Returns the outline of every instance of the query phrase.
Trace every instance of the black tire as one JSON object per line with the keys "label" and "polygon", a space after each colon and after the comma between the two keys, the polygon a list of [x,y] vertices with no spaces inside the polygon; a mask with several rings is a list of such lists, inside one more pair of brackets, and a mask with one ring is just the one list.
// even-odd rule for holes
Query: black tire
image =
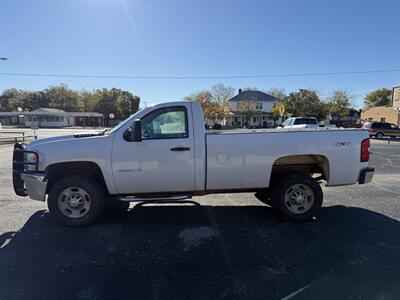
{"label": "black tire", "polygon": [[[102,214],[104,210],[106,201],[105,192],[101,185],[93,178],[87,178],[76,175],[63,178],[54,184],[49,193],[48,198],[48,208],[52,216],[54,216],[57,221],[64,225],[73,227],[84,226],[94,223]],[[77,189],[85,191],[88,196],[87,202],[91,204],[83,216],[74,218],[67,216],[65,212],[63,212],[59,205],[59,197],[62,197],[61,193],[70,188]],[[80,209],[78,208],[74,208],[71,210]],[[63,204],[66,201],[64,197]]]}
{"label": "black tire", "polygon": [[379,139],[383,138],[384,134],[381,132],[377,132],[379,133],[376,133],[375,137]]}
{"label": "black tire", "polygon": [[263,191],[256,192],[254,195],[257,199],[266,204],[272,207],[272,203],[271,196],[270,192],[267,190],[261,190]]}
{"label": "black tire", "polygon": [[[279,182],[274,190],[272,197],[272,207],[277,215],[288,221],[307,221],[313,218],[318,212],[322,204],[323,198],[322,189],[316,180],[309,176],[304,174],[294,174],[287,176],[280,181]],[[285,197],[288,192],[289,199],[295,197],[293,187],[299,184],[300,194],[304,187],[307,196],[302,196],[304,204],[290,204],[293,202],[286,200],[285,202]],[[296,205],[299,209],[295,214],[292,210],[296,210]],[[299,208],[303,205],[304,212]],[[305,209],[304,208],[309,205],[309,208]],[[313,201],[310,200],[311,194]],[[308,197],[307,193],[310,193]]]}

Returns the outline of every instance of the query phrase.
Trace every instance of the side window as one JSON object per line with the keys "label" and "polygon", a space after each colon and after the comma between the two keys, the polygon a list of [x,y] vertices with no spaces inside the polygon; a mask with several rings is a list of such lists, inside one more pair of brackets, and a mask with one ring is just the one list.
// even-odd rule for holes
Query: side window
{"label": "side window", "polygon": [[389,123],[383,123],[382,125],[382,129],[391,129],[391,127]]}
{"label": "side window", "polygon": [[380,128],[380,126],[381,128],[380,123],[373,123],[371,127],[371,128],[376,129]]}
{"label": "side window", "polygon": [[142,139],[152,139],[175,138],[188,138],[188,126],[187,111],[185,107],[169,107],[167,108],[159,109],[148,114],[142,120]]}

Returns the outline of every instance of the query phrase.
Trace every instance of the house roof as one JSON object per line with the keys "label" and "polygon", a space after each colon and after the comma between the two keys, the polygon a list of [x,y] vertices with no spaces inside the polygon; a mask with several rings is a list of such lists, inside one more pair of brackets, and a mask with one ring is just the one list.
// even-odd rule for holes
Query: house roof
{"label": "house roof", "polygon": [[67,112],[63,110],[59,109],[51,108],[38,108],[38,109],[28,112],[0,112],[0,116],[16,116],[20,115],[27,116],[58,116],[63,117],[61,116],[83,117],[103,117],[103,114],[96,112]]}
{"label": "house roof", "polygon": [[0,112],[0,117],[2,116],[9,117],[14,116],[18,116],[22,114],[19,112]]}
{"label": "house roof", "polygon": [[76,117],[103,117],[103,114],[96,112],[67,112],[68,115]]}
{"label": "house roof", "polygon": [[22,113],[25,115],[44,115],[61,116],[68,116],[68,113],[63,110],[59,109],[51,108],[38,108],[38,109],[28,112]]}
{"label": "house roof", "polygon": [[259,91],[241,91],[241,92],[229,100],[230,101],[247,101],[251,100],[256,101],[263,101],[274,102],[278,100],[273,96],[263,92]]}

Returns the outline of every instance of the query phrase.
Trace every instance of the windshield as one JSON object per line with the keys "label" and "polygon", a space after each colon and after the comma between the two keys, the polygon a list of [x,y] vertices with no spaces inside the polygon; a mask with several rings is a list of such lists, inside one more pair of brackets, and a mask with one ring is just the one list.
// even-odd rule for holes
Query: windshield
{"label": "windshield", "polygon": [[298,118],[300,119],[296,119],[295,122],[296,125],[302,125],[307,124],[316,125],[317,123],[316,119],[312,118]]}
{"label": "windshield", "polygon": [[105,130],[105,134],[109,135],[112,134],[117,131],[131,120],[135,118],[134,117],[139,113],[137,111],[136,113],[132,115],[126,119],[120,122],[119,124],[112,128],[107,130],[106,132]]}

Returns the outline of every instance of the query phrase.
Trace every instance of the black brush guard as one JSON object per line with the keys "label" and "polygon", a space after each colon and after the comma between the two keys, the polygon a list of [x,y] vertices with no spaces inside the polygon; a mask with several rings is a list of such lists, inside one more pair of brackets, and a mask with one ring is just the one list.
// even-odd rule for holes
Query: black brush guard
{"label": "black brush guard", "polygon": [[27,153],[34,153],[36,156],[37,154],[36,152],[24,150],[24,145],[19,143],[14,144],[13,157],[13,186],[15,193],[19,196],[26,196],[28,195],[25,187],[24,182],[21,178],[21,174],[25,172],[26,173],[30,173],[25,171],[25,165],[35,165],[35,169],[37,172],[38,168],[38,158],[36,162],[37,163],[29,163],[24,161],[24,154]]}

